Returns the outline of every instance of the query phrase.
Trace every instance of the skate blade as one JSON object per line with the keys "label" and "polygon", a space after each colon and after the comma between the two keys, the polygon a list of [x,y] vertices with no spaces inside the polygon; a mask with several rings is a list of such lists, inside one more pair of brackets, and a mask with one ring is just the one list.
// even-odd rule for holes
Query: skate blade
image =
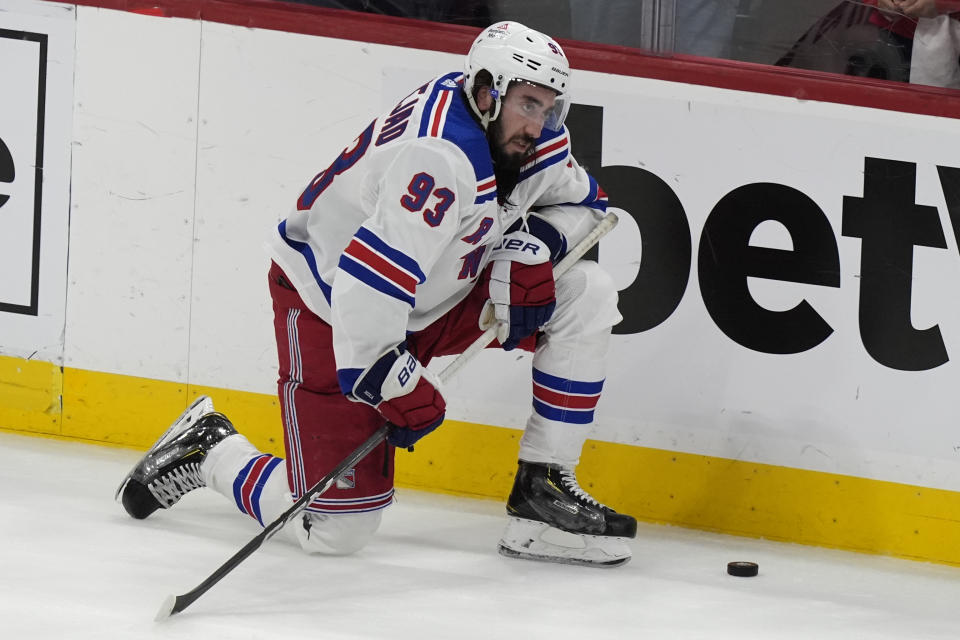
{"label": "skate blade", "polygon": [[498,552],[507,557],[557,563],[606,568],[610,568],[626,564],[631,558],[632,554],[626,538],[619,537],[576,534],[560,530],[545,523],[511,516],[498,547]]}
{"label": "skate blade", "polygon": [[168,439],[180,433],[184,427],[191,425],[202,416],[214,411],[212,399],[204,395],[197,397],[194,401],[164,432],[152,446],[148,448],[144,455],[133,467],[124,478],[120,484],[115,494],[115,500],[119,500],[124,489],[134,473],[143,460],[147,456]]}
{"label": "skate blade", "polygon": [[498,552],[503,556],[516,559],[522,559],[560,564],[595,567],[596,568],[611,568],[621,566],[629,562],[631,558],[631,556],[603,561],[590,560],[573,557],[562,557],[547,555],[542,555],[526,552],[520,552],[507,547],[503,544],[498,544]]}

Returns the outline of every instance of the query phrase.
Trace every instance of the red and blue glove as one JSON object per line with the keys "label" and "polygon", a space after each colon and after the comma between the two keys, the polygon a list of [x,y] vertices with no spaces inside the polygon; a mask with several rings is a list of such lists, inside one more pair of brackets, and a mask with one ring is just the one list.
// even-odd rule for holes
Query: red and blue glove
{"label": "red and blue glove", "polygon": [[481,286],[487,286],[489,298],[481,314],[479,325],[483,330],[496,326],[498,339],[504,350],[513,350],[521,340],[533,334],[551,318],[556,306],[555,286],[550,251],[546,244],[531,234],[523,231],[514,231],[504,236],[502,244],[491,253],[492,263],[481,282]]}
{"label": "red and blue glove", "polygon": [[445,418],[445,401],[439,390],[439,380],[405,349],[407,344],[403,343],[388,351],[369,367],[361,373],[348,397],[352,400],[366,403],[376,408],[393,427],[388,433],[387,442],[397,447],[407,448],[438,427]]}

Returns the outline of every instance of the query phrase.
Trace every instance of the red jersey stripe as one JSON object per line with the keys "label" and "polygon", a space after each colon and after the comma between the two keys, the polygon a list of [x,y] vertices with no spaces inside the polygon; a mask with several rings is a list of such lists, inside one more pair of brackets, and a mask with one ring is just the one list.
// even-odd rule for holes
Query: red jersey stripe
{"label": "red jersey stripe", "polygon": [[436,137],[440,135],[440,125],[446,110],[446,105],[449,99],[450,91],[441,91],[436,109],[434,113],[433,120],[431,127],[430,135]]}
{"label": "red jersey stripe", "polygon": [[386,279],[395,284],[412,295],[415,295],[417,281],[414,277],[399,268],[355,239],[347,247],[344,253],[369,267]]}
{"label": "red jersey stripe", "polygon": [[244,483],[241,490],[241,496],[244,511],[249,515],[254,516],[254,511],[252,505],[252,495],[255,487],[264,469],[272,457],[268,455],[263,455],[255,462]]}
{"label": "red jersey stripe", "polygon": [[600,394],[587,396],[573,395],[566,394],[554,391],[534,383],[533,386],[533,393],[534,397],[543,402],[557,407],[573,409],[594,409],[599,401]]}

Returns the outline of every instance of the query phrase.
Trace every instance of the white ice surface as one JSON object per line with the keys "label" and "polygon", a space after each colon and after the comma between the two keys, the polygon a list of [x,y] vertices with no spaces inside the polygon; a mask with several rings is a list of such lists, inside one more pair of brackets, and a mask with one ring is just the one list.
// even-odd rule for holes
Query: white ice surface
{"label": "white ice surface", "polygon": [[[190,493],[175,507],[142,521],[132,521],[112,498],[117,484],[139,456],[138,452],[0,433],[0,639],[83,638],[271,639],[294,638],[488,639],[701,638],[906,639],[960,637],[960,568],[641,524],[631,563],[617,569],[597,569],[510,560],[494,552],[503,522],[502,504],[399,490],[399,503],[387,510],[380,532],[368,547],[353,557],[305,557],[280,535],[268,542],[185,611],[158,624],[152,619],[166,596],[190,591],[259,531],[220,496],[206,489]],[[735,579],[724,572],[730,560],[758,561],[760,576]]]}

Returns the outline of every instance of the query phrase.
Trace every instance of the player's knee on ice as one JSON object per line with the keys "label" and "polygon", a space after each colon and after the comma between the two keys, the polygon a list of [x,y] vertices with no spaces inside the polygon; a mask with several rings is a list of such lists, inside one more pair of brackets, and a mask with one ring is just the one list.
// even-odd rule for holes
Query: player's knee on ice
{"label": "player's knee on ice", "polygon": [[348,555],[360,550],[369,542],[380,525],[382,510],[362,513],[327,514],[306,513],[289,524],[301,547],[307,553],[317,553],[337,555]]}

